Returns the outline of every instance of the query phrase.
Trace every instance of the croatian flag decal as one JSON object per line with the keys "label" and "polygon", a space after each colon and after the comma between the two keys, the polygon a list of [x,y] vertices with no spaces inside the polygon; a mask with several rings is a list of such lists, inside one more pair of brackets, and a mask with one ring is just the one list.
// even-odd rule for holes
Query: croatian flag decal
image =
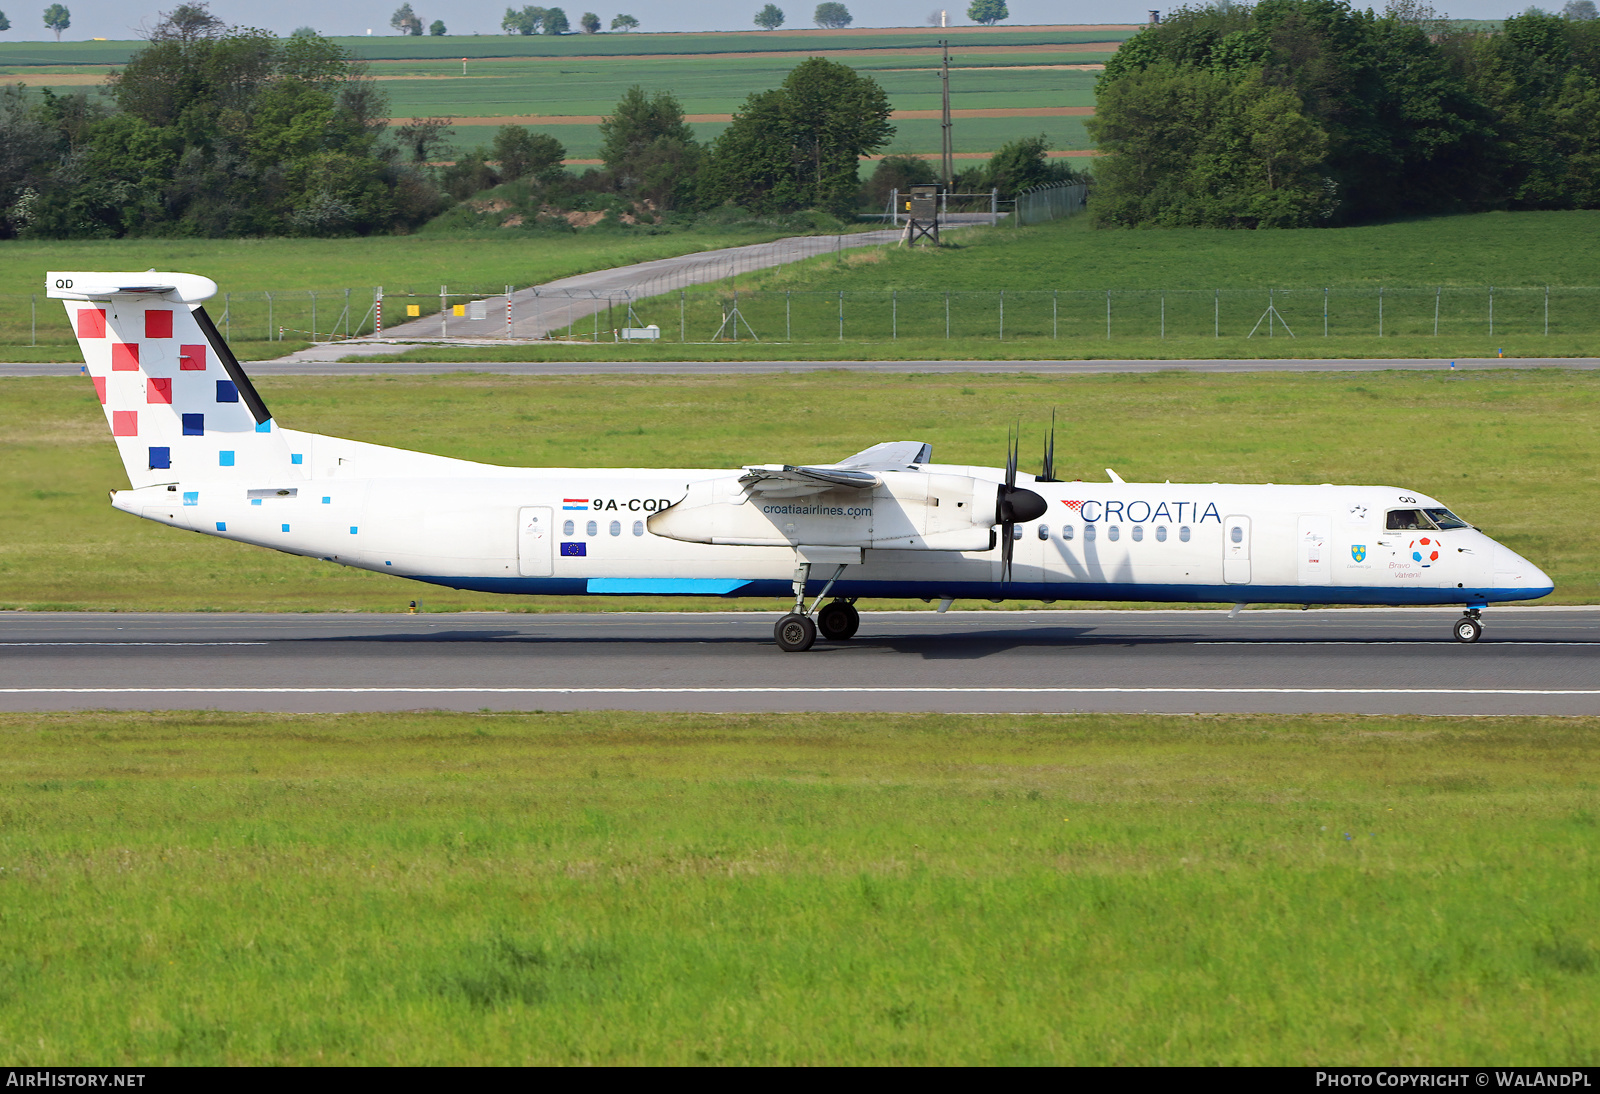
{"label": "croatian flag decal", "polygon": [[588,499],[569,499],[563,499],[563,510],[573,510],[584,511],[589,508]]}
{"label": "croatian flag decal", "polygon": [[1070,510],[1079,511],[1083,503],[1082,500],[1063,500],[1063,504]]}

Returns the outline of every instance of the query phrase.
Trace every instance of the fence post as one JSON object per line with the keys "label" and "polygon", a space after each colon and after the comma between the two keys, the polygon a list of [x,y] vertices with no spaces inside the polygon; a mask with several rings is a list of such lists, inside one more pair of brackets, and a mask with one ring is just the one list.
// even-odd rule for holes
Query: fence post
{"label": "fence post", "polygon": [[946,339],[950,341],[951,333],[950,310],[950,291],[946,289],[945,298],[945,313]]}
{"label": "fence post", "polygon": [[1494,332],[1494,318],[1493,305],[1494,301],[1493,294],[1493,285],[1489,286],[1488,300],[1489,335],[1492,337]]}
{"label": "fence post", "polygon": [[1383,314],[1384,292],[1383,287],[1380,285],[1378,297],[1378,336],[1381,340],[1383,336]]}
{"label": "fence post", "polygon": [[36,293],[31,296],[30,319],[30,346],[37,346],[36,330],[37,316],[37,295]]}
{"label": "fence post", "polygon": [[997,226],[998,222],[998,187],[991,189],[991,226]]}
{"label": "fence post", "polygon": [[267,340],[272,340],[273,318],[273,298],[270,291],[265,294],[267,298],[269,309],[267,328]]}
{"label": "fence post", "polygon": [[999,340],[1003,341],[1004,331],[1004,289],[999,291]]}
{"label": "fence post", "polygon": [[381,285],[374,288],[374,303],[375,325],[374,337],[381,337],[383,328],[382,306],[383,292]]}
{"label": "fence post", "polygon": [[509,340],[514,337],[513,316],[513,286],[509,284],[505,286],[506,306],[506,338]]}
{"label": "fence post", "polygon": [[897,341],[897,290],[892,290],[891,295],[891,335],[892,341]]}
{"label": "fence post", "polygon": [[1549,318],[1549,286],[1545,286],[1544,301],[1544,336],[1548,338]]}
{"label": "fence post", "polygon": [[1436,287],[1436,298],[1433,335],[1437,338],[1438,332],[1440,309],[1440,298],[1442,291],[1442,287]]}
{"label": "fence post", "polygon": [[317,311],[316,292],[310,289],[311,309],[311,340],[314,344],[316,340],[317,320]]}
{"label": "fence post", "polygon": [[344,315],[346,331],[346,340],[350,337],[349,323],[350,313],[350,288],[344,290],[345,305],[344,303]]}
{"label": "fence post", "polygon": [[1163,341],[1165,337],[1165,296],[1162,292],[1160,299],[1160,336]]}
{"label": "fence post", "polygon": [[680,288],[680,343],[686,342],[685,310],[686,289]]}
{"label": "fence post", "polygon": [[225,296],[224,325],[224,334],[225,340],[231,340],[231,292],[227,292]]}
{"label": "fence post", "polygon": [[1325,286],[1324,293],[1324,334],[1325,338],[1329,336],[1329,289]]}
{"label": "fence post", "polygon": [[791,311],[791,290],[785,290],[785,342],[792,342]]}
{"label": "fence post", "polygon": [[1214,290],[1214,337],[1220,340],[1220,290]]}
{"label": "fence post", "polygon": [[1053,290],[1052,311],[1052,340],[1058,339],[1058,314],[1059,290]]}
{"label": "fence post", "polygon": [[890,198],[892,222],[892,227],[898,229],[898,209],[899,205],[898,196],[898,188],[892,188]]}
{"label": "fence post", "polygon": [[447,293],[447,285],[441,285],[440,294],[441,303],[440,318],[441,324],[440,337],[443,338],[447,336],[447,312],[448,308]]}
{"label": "fence post", "polygon": [[844,291],[839,289],[838,296],[838,305],[839,341],[842,342],[844,334]]}
{"label": "fence post", "polygon": [[1106,297],[1106,317],[1107,339],[1111,340],[1112,304],[1111,290],[1107,290]]}

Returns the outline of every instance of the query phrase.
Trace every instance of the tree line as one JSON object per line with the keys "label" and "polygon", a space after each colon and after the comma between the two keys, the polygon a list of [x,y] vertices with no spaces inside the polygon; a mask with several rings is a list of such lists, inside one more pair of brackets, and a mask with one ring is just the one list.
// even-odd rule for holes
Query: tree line
{"label": "tree line", "polygon": [[1251,7],[1222,2],[1178,10],[1136,34],[1115,53],[1098,82],[1096,113],[1088,129],[1106,156],[1096,163],[1094,208],[1098,223],[1117,226],[1294,227],[1353,223],[1404,215],[1497,209],[1600,208],[1600,30],[1592,0],[1572,0],[1561,16],[1532,8],[1488,33],[1438,19],[1416,0],[1393,0],[1384,14],[1356,10],[1342,0],[1263,0]]}

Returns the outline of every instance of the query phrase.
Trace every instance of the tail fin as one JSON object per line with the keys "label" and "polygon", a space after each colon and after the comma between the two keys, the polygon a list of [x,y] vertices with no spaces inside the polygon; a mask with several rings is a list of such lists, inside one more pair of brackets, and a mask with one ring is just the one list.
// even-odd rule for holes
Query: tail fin
{"label": "tail fin", "polygon": [[197,275],[149,272],[140,273],[54,272],[47,274],[48,296],[62,299],[133,488],[167,483],[230,480],[244,474],[282,479],[304,477],[264,403],[201,304],[217,292],[215,282]]}

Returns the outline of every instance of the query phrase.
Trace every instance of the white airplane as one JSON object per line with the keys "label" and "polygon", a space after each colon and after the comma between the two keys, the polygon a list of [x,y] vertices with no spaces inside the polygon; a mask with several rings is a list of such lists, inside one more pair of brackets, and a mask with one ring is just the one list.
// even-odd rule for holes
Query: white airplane
{"label": "white airplane", "polygon": [[1018,474],[1014,439],[1006,469],[933,463],[926,442],[889,441],[828,466],[764,464],[732,469],[508,468],[296,431],[279,426],[202,307],[218,286],[204,276],[153,272],[50,272],[48,295],[63,300],[132,486],[110,494],[114,508],[175,527],[453,588],[497,593],[794,597],[794,608],[775,623],[775,640],[787,652],[852,637],[860,622],[854,603],[864,597],[923,598],[947,607],[956,598],[1373,605],[1462,605],[1453,637],[1477,642],[1484,606],[1545,596],[1554,586],[1542,570],[1417,491],[1378,486],[1128,483],[1109,470],[1108,483],[1058,482],[1048,448],[1043,475]]}

